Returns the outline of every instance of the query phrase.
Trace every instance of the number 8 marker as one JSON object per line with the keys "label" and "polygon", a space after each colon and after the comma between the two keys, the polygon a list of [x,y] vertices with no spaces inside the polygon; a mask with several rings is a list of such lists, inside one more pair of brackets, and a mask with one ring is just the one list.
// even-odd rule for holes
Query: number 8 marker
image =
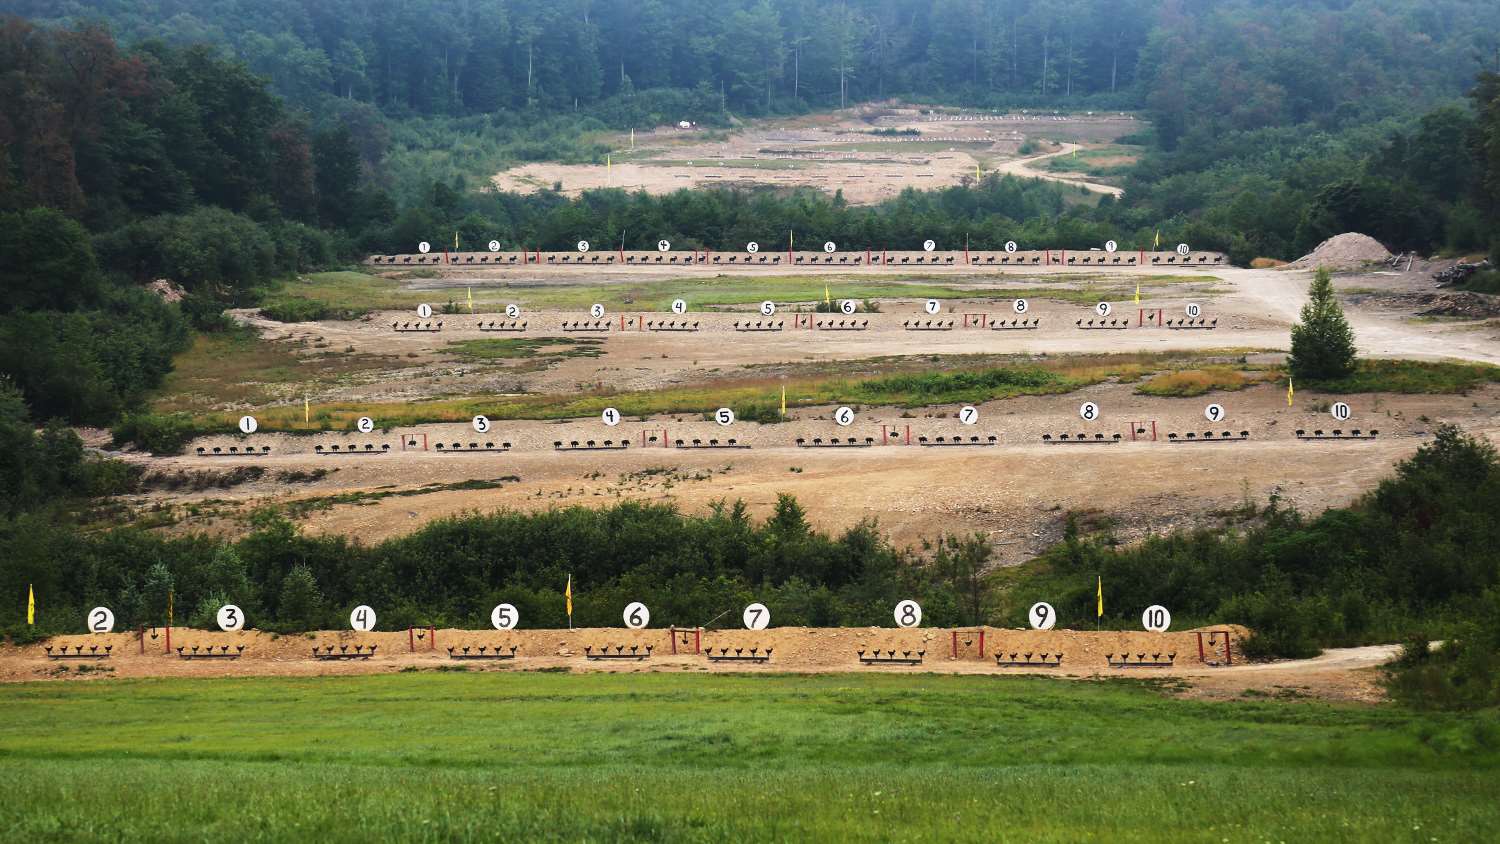
{"label": "number 8 marker", "polygon": [[1027,300],[1023,298],[1017,298],[1013,305],[1013,310],[1018,314],[1025,314],[1029,308],[1029,304]]}
{"label": "number 8 marker", "polygon": [[913,600],[908,599],[900,602],[896,605],[893,615],[898,626],[905,628],[917,627],[921,621],[922,611],[920,605]]}
{"label": "number 8 marker", "polygon": [[1095,421],[1099,416],[1099,408],[1097,404],[1093,402],[1085,402],[1080,406],[1079,413],[1081,419],[1088,421]]}

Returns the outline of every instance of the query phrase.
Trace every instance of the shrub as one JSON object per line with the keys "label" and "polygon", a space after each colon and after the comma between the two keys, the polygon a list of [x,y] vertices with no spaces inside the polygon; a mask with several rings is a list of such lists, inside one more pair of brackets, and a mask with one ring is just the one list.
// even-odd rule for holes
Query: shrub
{"label": "shrub", "polygon": [[161,414],[143,412],[129,415],[112,429],[113,447],[131,444],[155,454],[177,454],[190,440],[209,432],[197,423],[189,413]]}

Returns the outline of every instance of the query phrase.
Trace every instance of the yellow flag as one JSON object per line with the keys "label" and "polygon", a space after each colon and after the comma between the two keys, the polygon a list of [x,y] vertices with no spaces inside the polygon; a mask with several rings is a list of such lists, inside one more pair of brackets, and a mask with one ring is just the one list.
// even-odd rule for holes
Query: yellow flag
{"label": "yellow flag", "polygon": [[783,383],[781,390],[781,400],[780,413],[783,418],[786,414],[786,388]]}
{"label": "yellow flag", "polygon": [[630,146],[633,151],[635,144],[635,131],[632,127],[630,135]]}
{"label": "yellow flag", "polygon": [[1293,404],[1294,391],[1292,378],[1289,375],[1288,381],[1287,404],[1290,408]]}
{"label": "yellow flag", "polygon": [[976,160],[976,180],[982,179],[981,167],[980,169],[980,165]]}
{"label": "yellow flag", "polygon": [[34,587],[29,584],[28,589],[27,620],[27,625],[34,625],[35,613],[35,608]]}
{"label": "yellow flag", "polygon": [[459,246],[459,233],[455,230],[454,245],[454,250],[458,252]]}
{"label": "yellow flag", "polygon": [[1155,231],[1154,245],[1153,249],[1159,249],[1160,245],[1160,233],[1159,229]]}
{"label": "yellow flag", "polygon": [[1137,280],[1135,290],[1134,300],[1135,304],[1140,305],[1140,285],[1139,280]]}
{"label": "yellow flag", "polygon": [[571,581],[571,575],[568,575],[567,584],[565,588],[566,611],[571,623],[571,618],[573,611]]}
{"label": "yellow flag", "polygon": [[828,285],[825,283],[825,304],[831,304],[831,296]]}
{"label": "yellow flag", "polygon": [[1097,617],[1102,618],[1103,612],[1102,581],[1102,576],[1099,576],[1097,587]]}
{"label": "yellow flag", "polygon": [[309,398],[305,396],[304,399],[304,419],[305,423],[310,423],[310,402]]}
{"label": "yellow flag", "polygon": [[470,309],[472,315],[474,312],[474,306],[472,294],[472,287],[468,287],[468,305]]}

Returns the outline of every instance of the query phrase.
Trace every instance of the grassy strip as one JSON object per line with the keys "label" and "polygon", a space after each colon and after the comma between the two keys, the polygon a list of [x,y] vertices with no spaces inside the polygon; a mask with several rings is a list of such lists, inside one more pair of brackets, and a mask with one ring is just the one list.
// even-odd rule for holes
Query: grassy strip
{"label": "grassy strip", "polygon": [[1355,373],[1347,379],[1299,382],[1296,389],[1337,394],[1384,392],[1410,394],[1465,394],[1487,383],[1500,382],[1500,367],[1483,364],[1397,360],[1361,360]]}
{"label": "grassy strip", "polygon": [[[481,837],[587,840],[1130,840],[1483,840],[1500,822],[1492,780],[1497,763],[1495,715],[1418,715],[1402,709],[1265,702],[1205,703],[1170,699],[1141,683],[918,675],[806,676],[581,675],[499,672],[431,672],[343,678],[168,680],[13,685],[0,688],[0,771],[12,789],[0,808],[0,823],[16,840],[179,839],[186,828],[196,837],[319,840],[464,840]],[[162,800],[142,783],[156,783],[193,799]],[[68,724],[67,742],[57,740],[59,718]]]}
{"label": "grassy strip", "polygon": [[521,479],[514,474],[491,480],[475,479],[445,483],[430,483],[413,489],[381,489],[373,491],[359,491],[327,496],[301,498],[286,502],[278,511],[291,518],[299,519],[312,512],[331,509],[338,505],[366,505],[390,498],[413,497],[442,492],[484,490],[501,488],[508,483],[519,483]]}

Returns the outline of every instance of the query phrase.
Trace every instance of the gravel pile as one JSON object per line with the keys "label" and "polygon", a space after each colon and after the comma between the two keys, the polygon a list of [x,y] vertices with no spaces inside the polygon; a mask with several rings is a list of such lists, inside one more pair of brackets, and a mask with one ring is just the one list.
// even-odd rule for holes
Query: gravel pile
{"label": "gravel pile", "polygon": [[1318,245],[1312,252],[1285,266],[1285,269],[1301,270],[1325,267],[1331,270],[1348,270],[1357,269],[1373,263],[1388,261],[1393,256],[1379,242],[1368,236],[1358,233],[1343,233],[1328,239]]}

